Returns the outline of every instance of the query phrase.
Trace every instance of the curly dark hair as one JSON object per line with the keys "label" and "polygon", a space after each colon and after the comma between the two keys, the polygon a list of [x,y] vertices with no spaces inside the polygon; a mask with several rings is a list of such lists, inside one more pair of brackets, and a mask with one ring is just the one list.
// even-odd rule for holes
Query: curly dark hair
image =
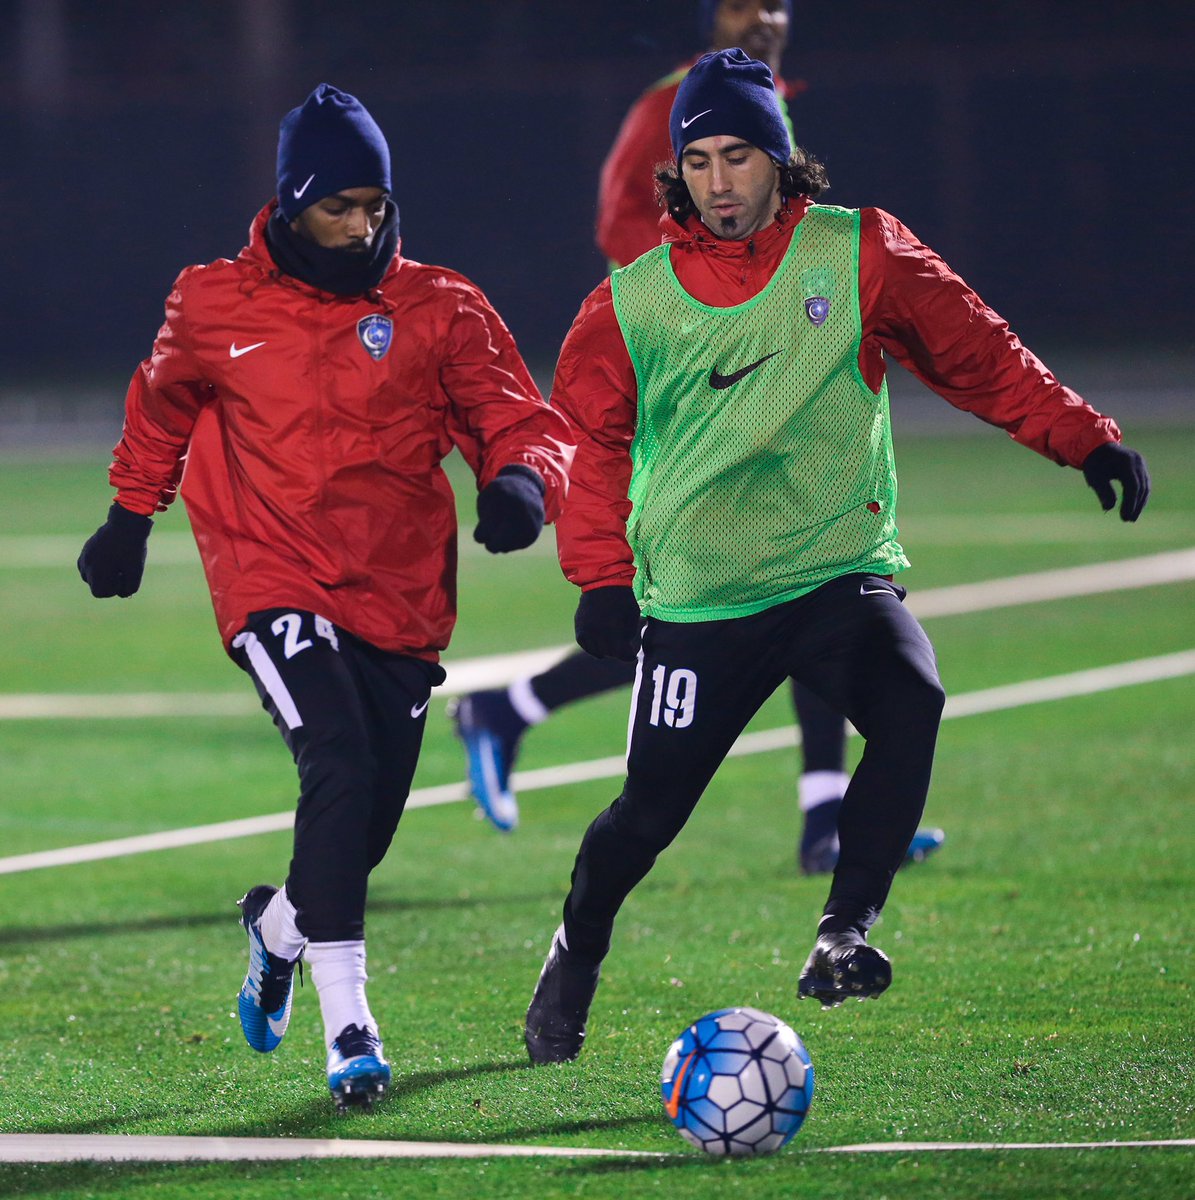
{"label": "curly dark hair", "polygon": [[[825,169],[820,160],[798,146],[787,161],[780,165],[780,191],[782,197],[789,198],[804,195],[815,199],[831,186]],[[670,215],[680,223],[697,212],[690,193],[674,160],[657,165],[655,173],[657,199],[666,206]]]}

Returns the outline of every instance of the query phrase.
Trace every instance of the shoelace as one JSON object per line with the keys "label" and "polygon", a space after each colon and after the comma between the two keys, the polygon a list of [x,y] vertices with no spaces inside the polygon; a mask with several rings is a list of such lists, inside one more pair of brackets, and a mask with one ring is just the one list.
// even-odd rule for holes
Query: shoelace
{"label": "shoelace", "polygon": [[300,985],[303,986],[303,970],[301,958],[292,963],[268,952],[262,947],[265,958],[260,982],[259,1003],[262,1009],[268,1013],[274,1012],[283,1005],[293,977],[294,969],[297,965]]}
{"label": "shoelace", "polygon": [[369,1027],[363,1029],[355,1025],[348,1025],[341,1033],[334,1044],[344,1059],[366,1055],[381,1057],[381,1044],[379,1039]]}

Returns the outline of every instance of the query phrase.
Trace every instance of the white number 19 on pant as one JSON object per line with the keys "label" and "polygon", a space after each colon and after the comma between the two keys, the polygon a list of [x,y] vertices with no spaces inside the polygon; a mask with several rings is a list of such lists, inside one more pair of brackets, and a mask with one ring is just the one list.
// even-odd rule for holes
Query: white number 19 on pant
{"label": "white number 19 on pant", "polygon": [[692,724],[695,714],[697,687],[697,677],[694,671],[686,668],[674,669],[670,674],[666,665],[660,664],[652,671],[653,693],[649,723],[653,726],[660,726],[661,710],[665,725],[679,730]]}

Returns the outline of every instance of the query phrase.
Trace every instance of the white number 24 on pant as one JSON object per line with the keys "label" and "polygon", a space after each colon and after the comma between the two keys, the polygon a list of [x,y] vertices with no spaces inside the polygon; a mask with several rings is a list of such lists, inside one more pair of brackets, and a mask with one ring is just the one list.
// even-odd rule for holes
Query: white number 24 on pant
{"label": "white number 24 on pant", "polygon": [[660,726],[662,714],[664,725],[679,729],[689,726],[694,721],[697,695],[697,677],[695,672],[686,668],[673,669],[670,673],[666,665],[660,664],[652,672],[653,693],[649,723],[654,726]]}
{"label": "white number 24 on pant", "polygon": [[[307,638],[300,639],[303,618],[297,613],[287,613],[274,620],[271,625],[271,631],[277,636],[284,636],[284,655],[288,660],[301,651],[311,647],[313,643]],[[334,649],[339,649],[337,636],[332,622],[321,616],[315,615],[314,622],[316,634],[330,642]]]}

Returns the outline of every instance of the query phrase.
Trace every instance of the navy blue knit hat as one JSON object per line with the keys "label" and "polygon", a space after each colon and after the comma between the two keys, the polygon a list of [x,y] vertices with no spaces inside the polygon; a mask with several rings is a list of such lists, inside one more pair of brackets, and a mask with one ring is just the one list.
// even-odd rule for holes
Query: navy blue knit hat
{"label": "navy blue knit hat", "polygon": [[[700,0],[698,7],[698,21],[699,35],[702,40],[703,45],[708,45],[712,36],[717,12],[723,0]],[[792,14],[792,5],[791,0],[785,0],[785,7],[791,20]]]}
{"label": "navy blue knit hat", "polygon": [[771,71],[767,65],[748,56],[741,48],[730,48],[707,54],[700,58],[681,82],[671,110],[669,129],[674,156],[679,164],[684,147],[694,141],[713,136],[736,136],[759,148],[778,162],[787,162],[792,152],[791,138],[780,105]]}
{"label": "navy blue knit hat", "polygon": [[316,201],[346,188],[377,187],[391,191],[390,154],[384,135],[364,106],[354,97],[324,82],[315,88],[301,106],[291,110],[281,121],[277,157],[277,191],[280,209],[288,222]]}

